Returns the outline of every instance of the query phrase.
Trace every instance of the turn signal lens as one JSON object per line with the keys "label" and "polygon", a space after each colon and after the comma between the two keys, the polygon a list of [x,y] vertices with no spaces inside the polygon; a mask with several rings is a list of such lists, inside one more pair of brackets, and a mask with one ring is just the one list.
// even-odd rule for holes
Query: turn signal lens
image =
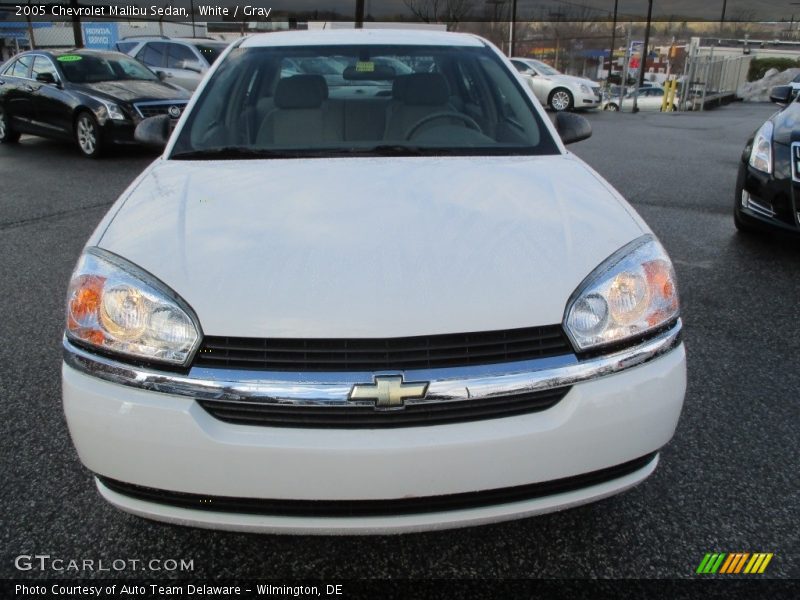
{"label": "turn signal lens", "polygon": [[577,290],[567,308],[564,327],[577,350],[581,351],[638,337],[679,318],[679,302],[674,271],[670,260],[663,248],[653,236],[647,235],[632,242],[613,255],[597,268]]}
{"label": "turn signal lens", "polygon": [[117,256],[96,248],[91,248],[80,259],[71,280],[67,300],[67,337],[107,351],[141,359],[176,364],[186,364],[200,341],[200,328],[187,305],[162,283],[140,269]]}

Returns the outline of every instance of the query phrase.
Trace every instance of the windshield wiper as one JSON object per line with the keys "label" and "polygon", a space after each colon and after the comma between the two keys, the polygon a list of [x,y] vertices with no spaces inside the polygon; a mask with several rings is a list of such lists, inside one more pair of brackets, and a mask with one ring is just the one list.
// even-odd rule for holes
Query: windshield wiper
{"label": "windshield wiper", "polygon": [[170,158],[176,160],[226,160],[270,158],[299,158],[303,156],[303,153],[251,148],[236,146],[228,146],[223,147],[180,152],[173,154]]}

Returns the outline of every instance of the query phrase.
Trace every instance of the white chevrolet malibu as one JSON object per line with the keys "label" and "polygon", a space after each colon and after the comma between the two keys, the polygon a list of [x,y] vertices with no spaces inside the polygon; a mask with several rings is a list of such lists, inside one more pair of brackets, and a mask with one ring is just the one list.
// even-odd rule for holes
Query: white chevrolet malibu
{"label": "white chevrolet malibu", "polygon": [[[511,64],[488,41],[465,34],[370,30],[270,33],[238,41],[212,68],[170,136],[168,117],[148,118],[137,129],[138,139],[165,144],[163,153],[121,196],[89,240],[69,283],[63,369],[63,405],[74,445],[105,500],[130,513],[167,522],[237,530],[302,533],[398,532],[472,525],[545,513],[604,498],[636,485],[652,473],[678,422],[686,390],[685,359],[675,275],[669,257],[642,219],[610,185],[563,146],[592,133],[582,116],[559,114],[555,127]],[[309,59],[340,67],[336,77],[297,73],[288,66]]]}

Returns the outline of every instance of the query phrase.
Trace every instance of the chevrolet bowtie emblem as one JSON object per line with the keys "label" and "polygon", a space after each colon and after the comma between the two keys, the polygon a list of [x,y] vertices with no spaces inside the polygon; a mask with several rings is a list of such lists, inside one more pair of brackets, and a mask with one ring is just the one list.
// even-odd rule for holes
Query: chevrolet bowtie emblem
{"label": "chevrolet bowtie emblem", "polygon": [[376,408],[386,409],[403,407],[405,399],[423,398],[427,392],[428,382],[415,382],[403,383],[403,376],[375,376],[373,384],[354,384],[348,400],[374,400]]}

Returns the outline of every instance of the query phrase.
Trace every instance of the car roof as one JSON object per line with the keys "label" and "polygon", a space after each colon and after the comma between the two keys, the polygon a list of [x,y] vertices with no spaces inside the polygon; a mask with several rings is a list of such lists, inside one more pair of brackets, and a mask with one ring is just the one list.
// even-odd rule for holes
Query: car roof
{"label": "car roof", "polygon": [[246,38],[240,47],[313,46],[340,45],[400,45],[482,47],[485,43],[480,37],[469,34],[448,32],[398,29],[356,29],[348,30],[292,31],[259,34]]}

